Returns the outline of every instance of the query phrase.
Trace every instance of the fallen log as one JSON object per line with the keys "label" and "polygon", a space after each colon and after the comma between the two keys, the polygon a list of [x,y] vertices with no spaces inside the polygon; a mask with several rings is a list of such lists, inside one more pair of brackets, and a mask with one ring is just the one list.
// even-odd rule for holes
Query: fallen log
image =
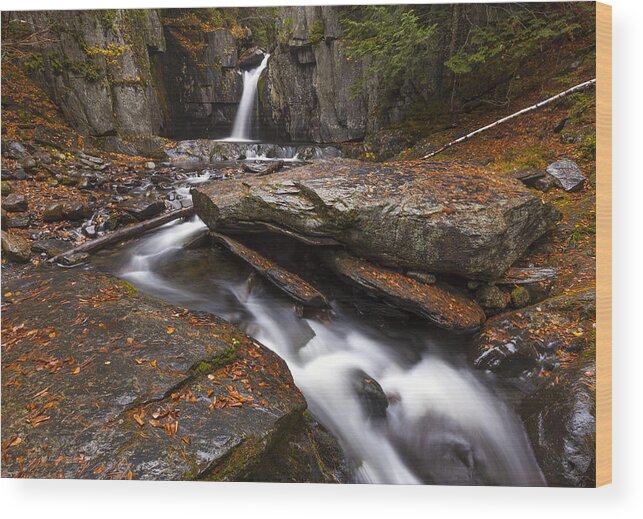
{"label": "fallen log", "polygon": [[172,211],[139,223],[133,224],[100,237],[94,240],[88,241],[50,259],[49,262],[55,262],[66,256],[81,253],[89,253],[106,247],[113,244],[139,236],[144,232],[153,229],[177,219],[191,216],[195,213],[192,207],[188,207]]}
{"label": "fallen log", "polygon": [[322,308],[328,306],[327,300],[318,290],[295,274],[292,273],[239,242],[227,236],[215,232],[211,232],[214,240],[221,244],[232,253],[246,262],[255,269],[258,273],[294,299],[306,306]]}
{"label": "fallen log", "polygon": [[466,141],[476,135],[522,115],[538,109],[571,94],[588,88],[596,84],[596,78],[590,80],[570,88],[551,97],[498,120],[488,125],[478,129],[453,141],[422,157],[422,159],[428,159],[459,143]]}

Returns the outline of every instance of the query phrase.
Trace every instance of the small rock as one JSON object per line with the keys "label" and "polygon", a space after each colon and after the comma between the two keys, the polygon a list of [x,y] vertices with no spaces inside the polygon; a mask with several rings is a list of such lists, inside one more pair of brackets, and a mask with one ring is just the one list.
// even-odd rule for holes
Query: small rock
{"label": "small rock", "polygon": [[6,257],[13,261],[25,263],[30,260],[31,252],[31,246],[28,240],[1,230],[1,248]]}
{"label": "small rock", "polygon": [[356,372],[356,378],[354,384],[354,388],[361,402],[366,415],[370,418],[385,418],[389,403],[386,395],[380,384],[374,379],[361,370]]}
{"label": "small rock", "polygon": [[476,290],[481,286],[481,282],[472,280],[469,280],[467,283],[467,288],[470,290]]}
{"label": "small rock", "polygon": [[582,189],[586,178],[582,173],[580,169],[576,163],[568,159],[563,159],[549,165],[547,168],[547,173],[555,179],[555,183],[562,189],[568,192],[576,191]]}
{"label": "small rock", "polygon": [[86,262],[89,258],[89,254],[80,252],[80,253],[73,254],[62,256],[57,262],[65,266],[74,266]]}
{"label": "small rock", "polygon": [[149,161],[145,163],[145,168],[149,170],[154,170],[156,167],[155,163],[151,161]]}
{"label": "small rock", "polygon": [[77,221],[82,220],[91,216],[92,212],[91,208],[83,202],[79,201],[75,201],[73,202],[65,203],[63,206],[63,216],[67,219],[73,221]]}
{"label": "small rock", "polygon": [[119,207],[140,220],[152,217],[163,211],[165,207],[164,203],[160,200],[155,198],[139,197],[120,202]]}
{"label": "small rock", "polygon": [[505,309],[508,305],[510,301],[510,295],[505,292],[496,286],[486,285],[477,290],[476,297],[480,305],[488,315],[493,315]]}
{"label": "small rock", "polygon": [[555,183],[555,179],[548,175],[538,179],[533,182],[533,187],[538,190],[544,192],[548,192],[552,188]]}
{"label": "small rock", "polygon": [[530,305],[530,295],[528,290],[524,287],[515,287],[511,292],[511,303],[514,308],[521,308]]}
{"label": "small rock", "polygon": [[72,248],[71,244],[62,240],[50,238],[49,239],[35,240],[31,246],[33,252],[40,253],[45,253],[49,257],[55,257],[67,251]]}
{"label": "small rock", "polygon": [[24,180],[28,177],[25,171],[22,167],[19,167],[14,170],[13,174],[15,179],[18,180]]}
{"label": "small rock", "polygon": [[29,155],[25,147],[19,141],[12,139],[3,139],[2,144],[2,153],[8,157],[16,160],[20,160],[24,157]]}
{"label": "small rock", "polygon": [[422,272],[414,271],[407,272],[407,276],[412,278],[422,283],[429,284],[435,284],[437,280],[436,276],[432,274]]}
{"label": "small rock", "polygon": [[43,212],[43,220],[46,222],[54,222],[58,221],[63,220],[63,213],[64,211],[63,204],[59,202],[48,205]]}
{"label": "small rock", "polygon": [[26,198],[24,195],[16,193],[11,193],[3,199],[2,205],[6,211],[11,212],[22,212],[26,211],[28,207],[28,203]]}
{"label": "small rock", "polygon": [[21,164],[24,169],[24,170],[28,171],[36,167],[37,163],[31,156],[27,156],[21,160]]}
{"label": "small rock", "polygon": [[10,214],[6,216],[6,226],[9,228],[25,228],[29,227],[31,219],[30,215],[27,213],[19,213],[15,214]]}

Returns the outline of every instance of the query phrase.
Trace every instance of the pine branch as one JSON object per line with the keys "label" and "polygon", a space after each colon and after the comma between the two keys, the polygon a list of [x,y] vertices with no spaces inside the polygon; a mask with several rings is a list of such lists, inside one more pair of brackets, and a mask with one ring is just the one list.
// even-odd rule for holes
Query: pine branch
{"label": "pine branch", "polygon": [[453,141],[422,157],[422,159],[428,159],[438,154],[455,145],[470,139],[476,135],[522,115],[536,110],[542,107],[552,103],[571,94],[588,88],[596,84],[596,77],[590,80],[575,86],[556,95],[542,101],[534,105],[530,106],[476,130]]}

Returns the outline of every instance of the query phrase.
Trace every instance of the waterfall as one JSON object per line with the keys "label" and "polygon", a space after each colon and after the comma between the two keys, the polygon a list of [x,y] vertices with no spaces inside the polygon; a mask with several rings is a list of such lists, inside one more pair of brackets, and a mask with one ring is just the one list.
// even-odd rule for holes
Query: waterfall
{"label": "waterfall", "polygon": [[242,95],[233,125],[231,136],[224,140],[240,142],[251,141],[251,133],[252,129],[251,120],[257,94],[258,81],[263,71],[266,67],[270,54],[265,54],[261,63],[257,68],[243,72],[243,88]]}

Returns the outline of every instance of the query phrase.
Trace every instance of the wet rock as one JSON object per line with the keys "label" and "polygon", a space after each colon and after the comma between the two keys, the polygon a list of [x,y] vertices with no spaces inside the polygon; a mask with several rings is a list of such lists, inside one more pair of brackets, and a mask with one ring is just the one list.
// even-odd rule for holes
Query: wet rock
{"label": "wet rock", "polygon": [[393,271],[387,270],[341,252],[329,253],[326,257],[332,268],[343,277],[356,284],[368,293],[377,297],[382,297],[396,306],[426,319],[439,327],[456,331],[473,331],[479,328],[485,320],[484,312],[475,302],[447,287],[424,284],[416,280]]}
{"label": "wet rock", "polygon": [[11,260],[16,262],[25,263],[30,260],[31,252],[31,247],[29,241],[25,239],[7,232],[5,231],[1,231],[1,247],[4,255]]}
{"label": "wet rock", "polygon": [[83,202],[79,201],[74,201],[63,204],[63,218],[73,221],[79,221],[88,218],[92,215],[93,211],[88,205]]}
{"label": "wet rock", "polygon": [[505,309],[508,305],[511,299],[509,294],[496,286],[486,285],[476,290],[476,299],[487,315],[494,315]]}
{"label": "wet rock", "polygon": [[72,245],[68,242],[58,239],[48,238],[45,239],[33,241],[31,247],[33,252],[39,253],[43,253],[50,257],[54,257],[63,253],[72,248]]}
{"label": "wet rock", "polygon": [[255,68],[259,66],[263,60],[265,55],[264,51],[258,47],[252,47],[241,54],[238,61],[237,65],[239,69],[244,70],[250,70]]}
{"label": "wet rock", "polygon": [[558,351],[575,353],[585,348],[593,338],[593,322],[595,311],[595,292],[592,288],[567,295],[554,297],[531,306],[496,316],[486,322],[476,342],[474,350],[474,363],[476,367],[509,374],[532,368],[554,369],[560,362],[557,355]]}
{"label": "wet rock", "polygon": [[15,213],[13,214],[8,214],[6,217],[6,226],[9,228],[20,228],[24,229],[29,227],[31,220],[31,216],[27,213]]}
{"label": "wet rock", "polygon": [[11,212],[25,212],[28,208],[28,202],[25,196],[21,194],[16,193],[12,193],[7,195],[2,202],[2,205],[6,211]]}
{"label": "wet rock", "polygon": [[355,376],[354,389],[358,396],[362,404],[365,413],[368,417],[378,419],[385,418],[387,409],[389,404],[387,396],[379,383],[374,379],[361,370],[356,372]]}
{"label": "wet rock", "polygon": [[42,217],[45,222],[55,222],[60,221],[64,219],[64,207],[62,203],[57,202],[49,205],[44,209]]}
{"label": "wet rock", "polygon": [[596,483],[595,473],[596,423],[595,413],[596,371],[594,361],[581,359],[569,367],[557,373],[557,377],[548,381],[541,389],[526,399],[520,409],[524,424],[540,466],[550,486],[579,487],[594,487]]}
{"label": "wet rock", "polygon": [[425,284],[435,284],[437,280],[436,276],[432,274],[423,272],[413,271],[408,271],[406,274],[407,276]]}
{"label": "wet rock", "polygon": [[526,288],[522,287],[515,287],[511,292],[511,303],[514,308],[521,308],[529,305],[530,301],[530,293]]}
{"label": "wet rock", "polygon": [[[3,473],[6,477],[177,480],[244,480],[271,474],[265,460],[274,452],[290,452],[292,445],[307,434],[302,415],[307,406],[282,359],[232,325],[213,315],[191,312],[138,295],[131,286],[93,271],[42,268],[6,283],[2,290],[39,295],[26,303],[17,302],[3,307],[3,321],[10,329],[27,319],[31,329],[48,330],[46,357],[29,335],[15,329],[11,350],[2,353],[3,383],[20,378],[20,385],[7,384],[3,389],[2,443],[19,436],[22,441],[3,454]],[[317,464],[303,465],[298,477],[313,479]],[[82,316],[88,315],[105,326],[88,326]],[[35,410],[28,406],[36,393],[40,396]],[[287,474],[287,458],[280,465]],[[243,375],[241,380],[232,371]]]}
{"label": "wet rock", "polygon": [[270,230],[280,232],[310,244],[326,245],[343,244],[354,254],[387,266],[438,273],[458,274],[469,278],[492,279],[503,273],[526,249],[532,242],[550,229],[560,216],[557,210],[541,201],[516,181],[494,177],[473,166],[467,172],[449,171],[447,167],[427,162],[410,165],[403,163],[376,164],[347,160],[321,162],[259,178],[228,179],[193,188],[193,201],[196,212],[212,230],[242,232]]}
{"label": "wet rock", "polygon": [[153,217],[162,212],[165,208],[164,202],[156,198],[146,197],[134,197],[120,203],[119,207],[137,219],[142,220]]}
{"label": "wet rock", "polygon": [[91,256],[87,253],[80,252],[73,254],[68,254],[61,257],[57,260],[58,263],[65,266],[75,266],[87,262]]}
{"label": "wet rock", "polygon": [[568,192],[577,191],[583,188],[586,177],[581,173],[580,169],[576,163],[568,159],[563,159],[551,164],[547,168],[547,174],[553,177],[557,186]]}

